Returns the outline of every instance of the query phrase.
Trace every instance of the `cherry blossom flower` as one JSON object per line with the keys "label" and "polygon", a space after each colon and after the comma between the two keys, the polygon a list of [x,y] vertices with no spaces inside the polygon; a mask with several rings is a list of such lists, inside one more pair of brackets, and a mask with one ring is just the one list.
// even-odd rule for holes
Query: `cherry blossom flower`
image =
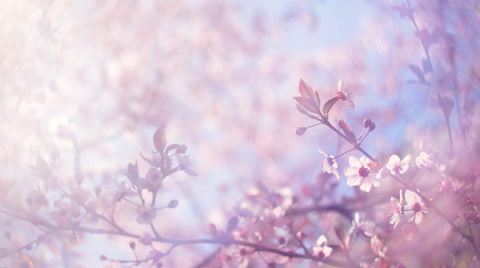
{"label": "cherry blossom flower", "polygon": [[140,224],[150,224],[156,216],[156,212],[154,209],[141,206],[139,206],[136,211],[137,212],[137,216],[136,221]]}
{"label": "cherry blossom flower", "polygon": [[319,148],[319,152],[325,156],[325,159],[320,163],[323,163],[323,172],[327,173],[332,174],[338,179],[340,178],[339,175],[337,168],[338,170],[338,165],[336,161],[334,156],[327,154],[324,150],[320,149]]}
{"label": "cherry blossom flower", "polygon": [[118,183],[116,184],[117,188],[113,190],[112,197],[112,201],[111,199],[112,204],[119,201],[125,197],[133,196],[137,194],[136,192],[132,190],[132,186],[126,181],[125,180]]}
{"label": "cherry blossom flower", "polygon": [[371,170],[368,164],[371,163],[364,155],[359,159],[352,156],[349,159],[350,167],[346,168],[344,174],[348,177],[347,184],[350,186],[355,186],[360,185],[360,189],[363,191],[368,192],[370,191],[372,186],[377,187],[380,185],[378,178],[371,174]]}
{"label": "cherry blossom flower", "polygon": [[229,267],[244,268],[249,267],[251,255],[254,253],[254,250],[241,246],[229,246],[223,249],[223,253],[220,257],[220,261],[223,263],[222,267]]}
{"label": "cherry blossom flower", "polygon": [[370,246],[373,252],[379,256],[383,258],[386,258],[385,251],[386,253],[386,247],[384,247],[383,242],[377,237],[379,236],[375,236],[370,239]]}
{"label": "cherry blossom flower", "polygon": [[284,216],[286,211],[292,206],[293,202],[293,192],[291,188],[287,187],[283,187],[273,192],[273,196],[275,197],[276,204],[277,206],[272,210],[273,214],[276,218],[279,218]]}
{"label": "cherry blossom flower", "polygon": [[422,151],[420,153],[416,158],[416,164],[418,168],[426,167],[432,169],[436,169],[442,172],[445,170],[445,165],[442,164],[437,161],[438,157],[438,155],[437,151],[435,147],[429,144],[424,140],[423,139],[420,146]]}
{"label": "cherry blossom flower", "polygon": [[327,240],[325,236],[326,235],[322,235],[317,239],[316,244],[312,249],[313,253],[313,255],[321,258],[325,258],[329,256],[332,252],[332,248],[328,246],[327,245]]}
{"label": "cherry blossom flower", "polygon": [[423,167],[437,169],[441,172],[443,172],[445,169],[445,165],[439,163],[435,161],[433,155],[427,153],[422,151],[416,158],[416,163],[417,167],[421,168]]}
{"label": "cherry blossom flower", "polygon": [[396,155],[392,155],[389,159],[389,160],[386,166],[390,171],[392,175],[396,175],[403,174],[408,170],[410,158],[411,158],[410,155],[405,156],[401,161],[400,157]]}
{"label": "cherry blossom flower", "polygon": [[146,233],[144,234],[140,237],[139,242],[143,244],[143,245],[147,245],[147,246],[151,245],[152,241],[153,241],[153,237],[150,235]]}
{"label": "cherry blossom flower", "polygon": [[425,205],[420,197],[416,193],[409,190],[406,190],[405,195],[405,200],[407,204],[404,211],[408,212],[412,220],[417,224],[421,222],[423,218],[423,214],[427,213],[426,212],[426,208]]}
{"label": "cherry blossom flower", "polygon": [[371,221],[360,221],[360,216],[358,212],[354,213],[354,218],[352,222],[352,226],[350,230],[349,229],[349,234],[351,234],[354,232],[364,235],[368,237],[373,237],[374,235],[375,223]]}
{"label": "cherry blossom flower", "polygon": [[351,108],[355,109],[355,105],[352,100],[352,98],[355,92],[355,90],[348,86],[344,84],[345,83],[341,80],[339,80],[337,84],[337,93],[339,98],[343,101],[347,101],[347,102]]}
{"label": "cherry blossom flower", "polygon": [[389,223],[394,225],[394,229],[397,226],[400,221],[401,214],[403,214],[403,199],[402,190],[400,190],[400,199],[399,199],[392,197],[390,198],[389,211],[389,215],[391,215],[389,222]]}

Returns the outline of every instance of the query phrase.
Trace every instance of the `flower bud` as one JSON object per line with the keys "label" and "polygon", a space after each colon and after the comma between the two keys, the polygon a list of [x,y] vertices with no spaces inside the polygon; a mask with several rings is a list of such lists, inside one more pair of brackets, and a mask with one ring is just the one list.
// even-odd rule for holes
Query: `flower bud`
{"label": "flower bud", "polygon": [[176,208],[178,206],[179,202],[176,200],[172,200],[168,203],[167,207],[168,205],[168,208]]}
{"label": "flower bud", "polygon": [[305,127],[297,127],[295,131],[296,135],[300,136],[304,134],[307,130],[307,128]]}
{"label": "flower bud", "polygon": [[370,118],[366,118],[364,121],[364,128],[370,128],[371,124],[372,124],[372,120]]}

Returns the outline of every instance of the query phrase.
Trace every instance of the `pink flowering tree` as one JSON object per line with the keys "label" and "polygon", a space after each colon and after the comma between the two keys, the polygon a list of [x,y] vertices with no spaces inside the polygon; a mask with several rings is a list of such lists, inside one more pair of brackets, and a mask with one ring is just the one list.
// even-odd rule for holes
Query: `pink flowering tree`
{"label": "pink flowering tree", "polygon": [[0,267],[479,267],[480,261],[479,101],[480,47],[478,31],[480,7],[476,1],[368,1],[370,15],[364,18],[352,44],[340,44],[332,48],[300,47],[310,54],[306,57],[291,48],[273,49],[276,45],[298,40],[297,32],[307,30],[302,44],[320,42],[307,36],[318,36],[324,22],[315,10],[324,4],[313,1],[279,5],[277,13],[269,6],[250,9],[245,3],[214,1],[197,2],[119,1],[64,3],[57,1],[9,1],[5,3],[0,30],[0,42],[10,49],[0,54],[4,78],[0,110],[1,163],[4,171],[0,176]]}

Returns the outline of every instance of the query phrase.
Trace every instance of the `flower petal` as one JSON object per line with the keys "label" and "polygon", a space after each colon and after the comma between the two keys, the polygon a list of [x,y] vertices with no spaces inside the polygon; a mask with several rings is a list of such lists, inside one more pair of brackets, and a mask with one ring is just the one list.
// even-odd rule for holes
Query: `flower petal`
{"label": "flower petal", "polygon": [[359,175],[356,175],[348,177],[347,181],[347,185],[351,186],[355,186],[360,185],[360,184],[362,181],[362,177],[359,176]]}

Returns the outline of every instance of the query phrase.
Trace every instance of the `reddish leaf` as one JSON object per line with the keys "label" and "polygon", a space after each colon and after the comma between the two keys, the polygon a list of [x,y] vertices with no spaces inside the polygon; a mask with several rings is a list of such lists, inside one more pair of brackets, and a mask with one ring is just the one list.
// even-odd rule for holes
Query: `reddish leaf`
{"label": "reddish leaf", "polygon": [[315,91],[315,100],[318,107],[320,106],[320,99],[319,95],[317,91]]}
{"label": "reddish leaf", "polygon": [[141,153],[140,152],[141,157],[148,163],[153,166],[154,166],[154,161],[153,160],[146,157]]}
{"label": "reddish leaf", "polygon": [[127,169],[127,178],[131,181],[133,185],[136,185],[139,179],[139,176],[138,165],[136,161],[135,165],[129,163]]}
{"label": "reddish leaf", "polygon": [[167,153],[171,150],[177,149],[179,146],[178,144],[171,144],[165,148],[165,152]]}
{"label": "reddish leaf", "polygon": [[308,112],[302,107],[304,106],[302,106],[298,103],[296,103],[296,107],[299,112],[303,114],[308,115]]}
{"label": "reddish leaf", "polygon": [[160,128],[157,128],[157,129],[153,136],[153,141],[156,151],[162,153],[166,145],[166,134],[164,130]]}
{"label": "reddish leaf", "polygon": [[373,162],[369,162],[371,163],[367,163],[367,167],[368,166],[371,171],[372,169],[372,171],[376,169],[377,165],[377,163]]}
{"label": "reddish leaf", "polygon": [[336,96],[338,97],[335,97],[327,101],[324,105],[322,110],[324,115],[326,116],[324,117],[328,117],[328,114],[330,110],[333,106],[340,98],[340,97]]}
{"label": "reddish leaf", "polygon": [[346,132],[344,131],[351,131],[349,127],[342,118],[339,122],[339,126],[342,130],[342,131]]}
{"label": "reddish leaf", "polygon": [[311,112],[316,114],[320,114],[320,112],[318,106],[314,105],[311,101],[305,98],[301,97],[294,97],[295,100],[306,109]]}
{"label": "reddish leaf", "polygon": [[355,134],[351,131],[348,125],[342,120],[339,121],[339,126],[342,130],[349,141],[353,143],[356,143],[356,138]]}
{"label": "reddish leaf", "polygon": [[299,83],[299,91],[301,96],[307,99],[308,99],[312,100],[314,97],[314,93],[312,88],[303,81],[303,79],[301,79]]}
{"label": "reddish leaf", "polygon": [[182,144],[180,145],[179,145],[176,151],[177,154],[185,154],[188,148],[186,145]]}

